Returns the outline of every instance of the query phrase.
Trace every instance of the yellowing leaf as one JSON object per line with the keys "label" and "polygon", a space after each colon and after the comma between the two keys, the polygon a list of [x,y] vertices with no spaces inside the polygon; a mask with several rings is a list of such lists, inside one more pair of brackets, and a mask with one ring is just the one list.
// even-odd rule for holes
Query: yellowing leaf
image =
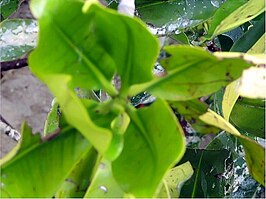
{"label": "yellowing leaf", "polygon": [[266,98],[266,68],[262,67],[252,67],[244,71],[240,80],[239,92],[238,90],[240,96],[256,99],[260,98],[261,99],[262,99]]}
{"label": "yellowing leaf", "polygon": [[229,118],[232,110],[239,96],[238,92],[239,80],[240,79],[238,79],[228,85],[225,90],[222,102],[222,108],[224,119],[227,121],[229,121]]}

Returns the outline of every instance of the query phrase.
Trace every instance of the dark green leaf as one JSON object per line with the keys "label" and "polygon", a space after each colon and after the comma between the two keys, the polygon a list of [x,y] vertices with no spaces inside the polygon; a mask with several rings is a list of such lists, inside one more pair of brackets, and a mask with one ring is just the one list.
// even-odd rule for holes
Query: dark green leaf
{"label": "dark green leaf", "polygon": [[[246,32],[245,33],[241,38],[236,41],[230,50],[230,51],[235,52],[247,52],[262,36],[265,32],[264,30],[265,28],[265,11],[260,18],[259,21],[255,22],[254,23],[252,27]],[[263,51],[264,52],[259,52],[261,53],[265,52]]]}
{"label": "dark green leaf", "polygon": [[218,7],[222,4],[221,0],[212,1],[192,0],[178,0],[166,1],[162,0],[152,1],[145,1],[139,0],[141,1],[136,1],[136,8],[139,14],[141,19],[147,23],[152,24],[157,27],[165,26],[169,29],[182,29],[190,27],[195,26],[205,21],[211,17]]}
{"label": "dark green leaf", "polygon": [[194,198],[192,197],[201,198],[208,198],[213,197],[217,198],[224,197],[224,186],[227,179],[222,175],[226,172],[230,172],[233,161],[229,151],[224,149],[216,150],[211,150],[187,149],[185,154],[180,163],[185,162],[189,160],[194,170],[194,173],[191,179],[188,180],[182,187],[180,197],[183,198]]}
{"label": "dark green leaf", "polygon": [[230,117],[230,121],[236,126],[243,131],[252,135],[260,137],[265,138],[265,102],[264,100],[260,100],[250,99],[241,98],[234,106]]}
{"label": "dark green leaf", "polygon": [[19,4],[19,0],[1,0],[0,3],[0,7],[1,7],[0,11],[1,17],[1,22],[4,18],[5,19],[8,17],[18,8]]}
{"label": "dark green leaf", "polygon": [[253,178],[261,184],[264,185],[265,183],[264,179],[265,173],[265,150],[261,145],[257,143],[253,140],[245,136],[240,134],[234,127],[233,125],[232,125],[219,115],[214,112],[210,110],[208,110],[208,112],[200,116],[199,118],[206,123],[215,126],[224,130],[240,139],[241,143],[242,143],[245,150],[245,155],[250,174],[251,174]]}
{"label": "dark green leaf", "polygon": [[114,177],[124,191],[131,194],[136,197],[153,197],[158,190],[163,178],[166,173],[176,162],[180,160],[184,153],[185,149],[185,138],[182,129],[171,110],[164,101],[157,99],[157,101],[149,107],[136,110],[128,109],[128,113],[131,118],[131,122],[124,136],[124,147],[120,156],[114,161],[112,165]]}

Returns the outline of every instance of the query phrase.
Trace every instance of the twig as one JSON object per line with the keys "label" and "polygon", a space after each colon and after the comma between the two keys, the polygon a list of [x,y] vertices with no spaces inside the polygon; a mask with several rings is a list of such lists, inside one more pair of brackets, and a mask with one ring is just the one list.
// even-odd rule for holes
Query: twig
{"label": "twig", "polygon": [[27,58],[24,58],[20,59],[11,61],[1,62],[0,63],[0,68],[1,72],[10,70],[14,69],[18,69],[23,67],[28,66]]}
{"label": "twig", "polygon": [[0,114],[0,131],[11,137],[13,139],[18,142],[21,138],[21,134],[10,125]]}

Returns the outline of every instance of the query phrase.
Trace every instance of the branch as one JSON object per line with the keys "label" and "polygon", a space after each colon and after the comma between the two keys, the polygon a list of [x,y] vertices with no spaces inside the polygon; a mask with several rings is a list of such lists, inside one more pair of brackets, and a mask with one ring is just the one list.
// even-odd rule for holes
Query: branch
{"label": "branch", "polygon": [[0,68],[1,72],[4,71],[6,71],[14,69],[18,69],[23,67],[28,66],[27,58],[23,58],[21,59],[11,61],[1,62],[0,63]]}
{"label": "branch", "polygon": [[9,136],[14,140],[18,142],[21,138],[21,134],[10,125],[0,114],[0,130],[1,134],[2,132]]}

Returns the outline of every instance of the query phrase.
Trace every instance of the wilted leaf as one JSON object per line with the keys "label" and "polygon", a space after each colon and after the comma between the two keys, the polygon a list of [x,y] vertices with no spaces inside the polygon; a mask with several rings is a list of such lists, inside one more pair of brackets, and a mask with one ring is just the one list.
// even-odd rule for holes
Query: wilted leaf
{"label": "wilted leaf", "polygon": [[159,99],[155,103],[148,107],[136,110],[128,109],[127,111],[131,119],[131,122],[124,136],[124,147],[120,156],[113,162],[112,166],[114,177],[117,182],[126,193],[130,193],[136,197],[153,197],[167,171],[178,161],[180,160],[184,153],[185,149],[185,138],[182,130],[170,108],[166,103]]}
{"label": "wilted leaf", "polygon": [[208,39],[210,39],[217,35],[218,35],[233,29],[246,22],[254,18],[260,14],[265,10],[265,2],[262,0],[237,0],[239,1],[231,0],[227,0],[215,13],[213,16],[210,27],[208,31],[208,33],[205,37]]}
{"label": "wilted leaf", "polygon": [[1,61],[9,61],[14,60],[20,58],[28,53],[36,46],[36,42],[37,38],[38,28],[37,24],[35,20],[27,19],[10,19],[12,20],[7,20],[3,21],[0,25],[0,53]]}
{"label": "wilted leaf", "polygon": [[42,141],[39,135],[33,135],[30,128],[24,123],[21,130],[22,135],[22,139],[19,145],[7,156],[1,160],[1,197],[9,197],[11,198],[18,197],[22,198],[27,197],[53,197],[60,185],[72,170],[74,165],[76,165],[81,159],[91,148],[91,146],[85,138],[80,135],[75,129],[67,127],[62,130],[58,135],[54,134],[49,137],[44,137]]}

